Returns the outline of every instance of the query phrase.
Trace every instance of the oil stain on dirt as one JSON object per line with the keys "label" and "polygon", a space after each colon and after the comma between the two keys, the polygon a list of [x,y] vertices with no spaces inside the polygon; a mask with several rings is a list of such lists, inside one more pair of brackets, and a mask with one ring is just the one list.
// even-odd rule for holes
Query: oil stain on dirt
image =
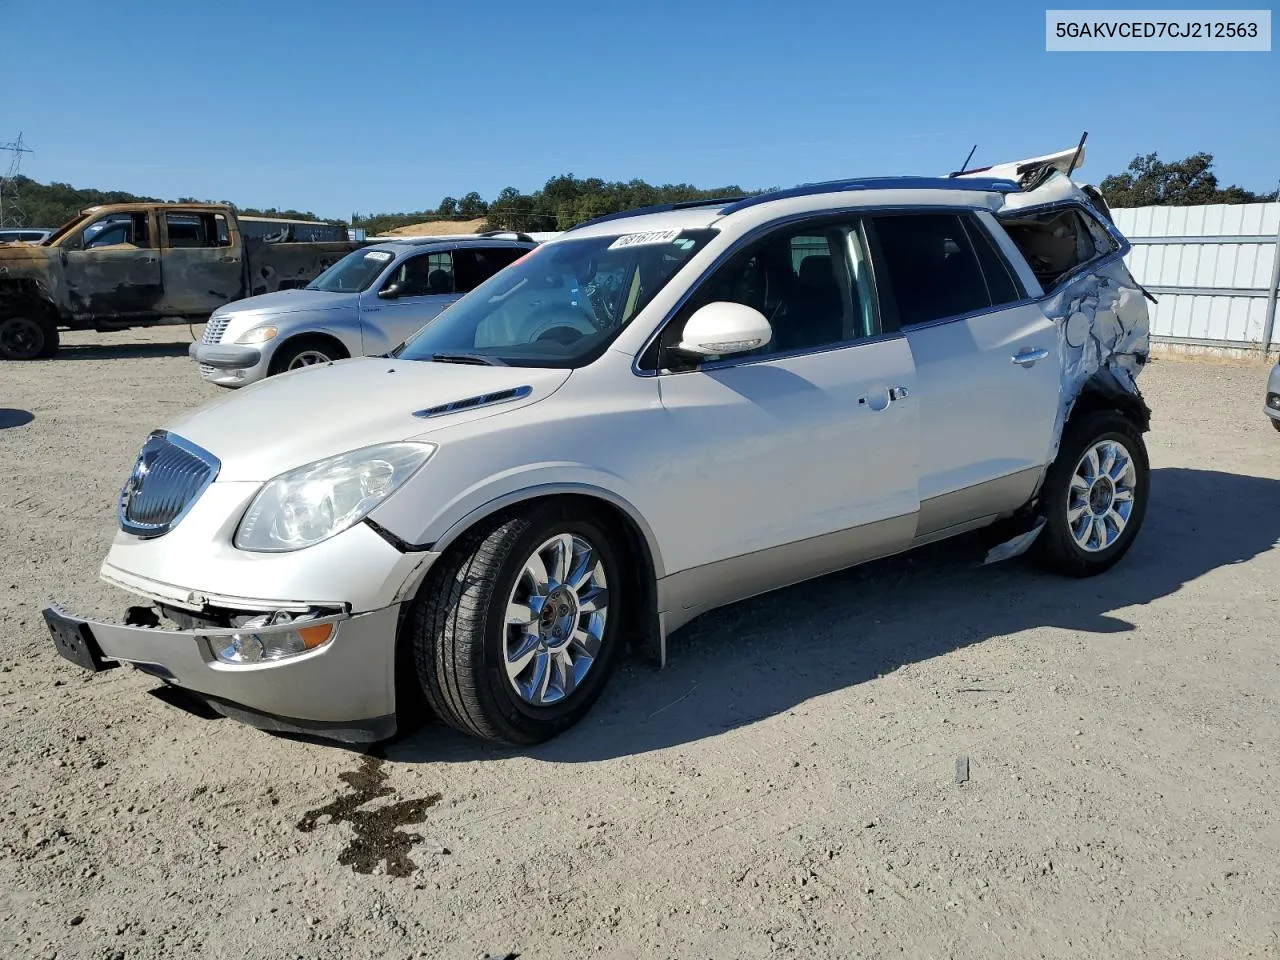
{"label": "oil stain on dirt", "polygon": [[409,856],[410,848],[424,839],[419,834],[402,832],[399,827],[423,822],[427,810],[441,800],[441,793],[435,793],[421,799],[401,801],[369,810],[358,809],[371,801],[394,794],[394,790],[386,784],[388,777],[383,768],[383,759],[366,755],[358,770],[339,774],[340,778],[352,789],[350,793],[308,813],[296,824],[300,832],[312,832],[324,816],[333,824],[348,822],[356,835],[339,856],[339,864],[351,866],[358,873],[371,874],[380,862],[384,863],[387,874],[394,877],[407,877],[417,868]]}

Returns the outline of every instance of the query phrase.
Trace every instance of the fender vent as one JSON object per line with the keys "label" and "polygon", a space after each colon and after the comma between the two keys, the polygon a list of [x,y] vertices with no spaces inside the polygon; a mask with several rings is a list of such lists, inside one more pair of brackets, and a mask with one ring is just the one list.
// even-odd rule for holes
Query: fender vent
{"label": "fender vent", "polygon": [[414,412],[413,416],[420,418],[429,418],[500,403],[513,401],[526,397],[532,393],[532,387],[527,385],[459,400]]}

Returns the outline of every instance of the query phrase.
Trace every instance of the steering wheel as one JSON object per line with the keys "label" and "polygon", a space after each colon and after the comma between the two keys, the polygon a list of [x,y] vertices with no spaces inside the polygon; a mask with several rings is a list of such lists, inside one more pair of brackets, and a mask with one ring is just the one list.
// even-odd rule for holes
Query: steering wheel
{"label": "steering wheel", "polygon": [[535,332],[532,338],[532,342],[554,342],[564,344],[572,343],[597,331],[586,314],[580,310],[567,304],[552,303],[542,306],[530,315],[529,322]]}

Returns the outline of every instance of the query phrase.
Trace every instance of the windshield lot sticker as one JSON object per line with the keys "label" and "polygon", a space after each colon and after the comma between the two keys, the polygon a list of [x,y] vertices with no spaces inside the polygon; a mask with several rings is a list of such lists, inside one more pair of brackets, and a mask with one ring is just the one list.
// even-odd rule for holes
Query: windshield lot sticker
{"label": "windshield lot sticker", "polygon": [[393,257],[393,253],[382,251],[370,251],[365,253],[365,259],[383,262],[390,261]]}
{"label": "windshield lot sticker", "polygon": [[680,228],[661,230],[630,234],[618,237],[607,249],[611,250],[644,245],[662,244],[674,241],[681,232]]}

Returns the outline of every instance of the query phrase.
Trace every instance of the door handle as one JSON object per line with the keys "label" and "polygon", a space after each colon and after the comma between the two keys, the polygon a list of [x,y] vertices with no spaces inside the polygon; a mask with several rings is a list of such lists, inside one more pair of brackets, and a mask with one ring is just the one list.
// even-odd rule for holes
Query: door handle
{"label": "door handle", "polygon": [[220,258],[222,262],[230,263],[234,263],[239,262],[238,258],[229,256]]}
{"label": "door handle", "polygon": [[1025,368],[1029,368],[1039,361],[1045,359],[1049,356],[1049,350],[1040,348],[1024,350],[1015,355],[1011,358],[1012,362]]}
{"label": "door handle", "polygon": [[893,387],[888,390],[889,401],[891,402],[909,397],[909,392],[907,388],[899,386],[901,387]]}
{"label": "door handle", "polygon": [[153,257],[150,257],[143,260],[144,263],[156,263],[158,258]]}

